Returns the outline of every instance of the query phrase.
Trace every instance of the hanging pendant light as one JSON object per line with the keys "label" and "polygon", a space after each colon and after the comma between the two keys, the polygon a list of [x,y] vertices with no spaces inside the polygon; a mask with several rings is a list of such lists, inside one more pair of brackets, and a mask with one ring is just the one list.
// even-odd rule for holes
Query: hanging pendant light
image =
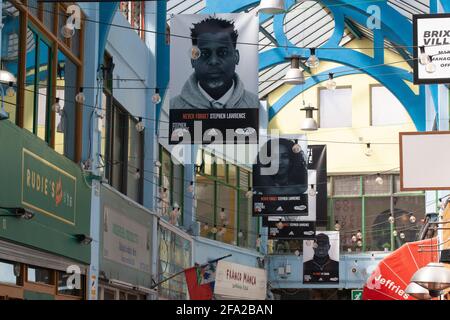
{"label": "hanging pendant light", "polygon": [[366,156],[370,157],[371,155],[372,157],[373,151],[371,148],[371,145],[372,144],[368,143],[366,144],[366,148],[364,152]]}
{"label": "hanging pendant light", "polygon": [[293,56],[290,58],[291,64],[290,68],[287,72],[284,78],[283,79],[284,84],[295,85],[300,85],[305,83],[305,79],[303,70],[301,69],[300,68],[300,57],[298,56]]}
{"label": "hanging pendant light", "polygon": [[327,82],[326,81],[326,86],[328,90],[335,90],[337,86],[337,84],[335,80],[334,79],[334,75],[333,73],[329,73],[329,78]]}
{"label": "hanging pendant light", "polygon": [[336,231],[340,231],[341,229],[341,225],[340,225],[338,220],[336,220],[335,225],[335,229]]}
{"label": "hanging pendant light", "polygon": [[284,0],[261,0],[259,5],[258,10],[260,13],[271,14],[279,14],[284,12],[285,11]]}
{"label": "hanging pendant light", "polygon": [[14,88],[13,86],[13,82],[9,82],[8,89],[6,91],[6,95],[9,97],[13,97],[15,94],[16,93]]}
{"label": "hanging pendant light", "polygon": [[411,282],[407,287],[404,292],[415,298],[421,300],[430,300],[433,298],[430,294],[429,290],[428,290],[414,282]]}
{"label": "hanging pendant light", "polygon": [[157,104],[161,103],[161,99],[162,101],[160,94],[159,88],[155,88],[155,92],[152,97],[152,102],[153,104]]}
{"label": "hanging pendant light", "polygon": [[378,185],[382,185],[383,183],[383,179],[380,174],[381,173],[377,173],[377,177],[376,177],[375,181]]}
{"label": "hanging pendant light", "polygon": [[65,23],[61,29],[61,34],[64,38],[69,39],[74,36],[75,32],[75,25],[71,23],[67,22],[66,25]]}
{"label": "hanging pendant light", "polygon": [[419,48],[420,50],[419,59],[419,63],[422,65],[426,65],[430,63],[431,61],[430,56],[425,52],[425,48],[424,46],[420,46]]}
{"label": "hanging pendant light", "polygon": [[253,194],[252,190],[253,189],[249,187],[247,192],[246,193],[246,198],[249,199],[251,198]]}
{"label": "hanging pendant light", "polygon": [[320,62],[320,61],[316,54],[316,50],[315,48],[311,48],[310,51],[310,56],[306,62],[305,64],[309,67],[312,68],[316,68],[319,66]]}
{"label": "hanging pendant light", "polygon": [[294,145],[292,147],[292,151],[297,154],[301,152],[302,150],[300,145],[299,144],[297,139],[296,138]]}
{"label": "hanging pendant light", "polygon": [[420,269],[412,276],[411,281],[416,283],[421,286],[429,290],[434,290],[438,291],[445,290],[450,287],[450,270],[446,268],[445,264],[439,263],[433,263],[433,262]]}
{"label": "hanging pendant light", "polygon": [[60,114],[61,114],[61,110],[62,110],[60,103],[59,104],[60,98],[56,97],[55,99],[55,103],[52,105],[52,109],[55,113]]}
{"label": "hanging pendant light", "polygon": [[302,109],[301,110],[306,112],[306,117],[303,122],[301,130],[306,131],[313,131],[318,130],[318,126],[317,123],[313,117],[313,111],[317,110],[319,109],[314,108],[309,105],[307,106],[309,107],[305,107]]}
{"label": "hanging pendant light", "polygon": [[136,123],[135,127],[138,132],[142,132],[145,128],[145,126],[143,122],[142,117],[139,117],[138,119],[138,123]]}
{"label": "hanging pendant light", "polygon": [[83,92],[85,88],[81,87],[80,86],[79,91],[75,97],[75,99],[77,103],[84,104],[85,100],[85,96]]}

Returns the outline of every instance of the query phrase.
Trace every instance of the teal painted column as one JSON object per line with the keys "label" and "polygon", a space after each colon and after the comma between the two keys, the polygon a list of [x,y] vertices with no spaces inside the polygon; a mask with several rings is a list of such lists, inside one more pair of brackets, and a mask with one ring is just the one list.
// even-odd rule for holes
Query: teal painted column
{"label": "teal painted column", "polygon": [[[95,180],[92,182],[91,197],[90,228],[90,235],[93,240],[91,243],[91,260],[88,277],[87,296],[89,300],[98,300],[98,285],[100,250],[100,225],[101,221],[100,194],[100,182]],[[84,71],[84,77],[83,86],[90,88],[98,88],[97,77],[99,42],[99,24],[94,22],[86,21],[84,33],[84,55],[86,58],[83,65]],[[101,136],[98,127],[97,115],[92,108],[83,108],[83,145],[82,160],[93,159],[92,168],[94,174],[99,175],[99,163],[98,155],[101,149]],[[87,16],[88,20],[98,21],[99,17],[99,7],[98,3],[79,3],[81,8]],[[86,101],[86,105],[96,105],[101,106],[101,94],[96,102],[97,89],[85,90]]]}

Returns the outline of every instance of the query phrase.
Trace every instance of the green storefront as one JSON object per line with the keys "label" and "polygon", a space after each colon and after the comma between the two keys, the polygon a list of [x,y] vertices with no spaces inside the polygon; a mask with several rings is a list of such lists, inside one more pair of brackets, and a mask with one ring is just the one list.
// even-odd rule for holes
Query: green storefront
{"label": "green storefront", "polygon": [[22,129],[7,121],[0,121],[0,299],[84,299],[86,290],[86,274],[90,260],[90,216],[91,188],[89,184],[89,178],[85,176],[78,165],[48,147],[46,143],[27,131]]}
{"label": "green storefront", "polygon": [[100,251],[99,282],[99,300],[143,300],[155,298],[156,292],[153,288],[152,275],[155,270],[156,251],[155,250],[158,216],[106,184],[102,184],[100,193],[101,209]]}

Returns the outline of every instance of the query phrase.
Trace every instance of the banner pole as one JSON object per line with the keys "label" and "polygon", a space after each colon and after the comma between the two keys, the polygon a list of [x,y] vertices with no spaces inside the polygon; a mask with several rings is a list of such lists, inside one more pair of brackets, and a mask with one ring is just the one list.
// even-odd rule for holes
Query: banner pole
{"label": "banner pole", "polygon": [[198,268],[202,268],[212,263],[214,263],[229,257],[233,255],[232,254],[228,254],[228,255],[212,260],[208,261],[208,262],[201,265],[194,266],[192,267],[186,268],[179,272],[174,274],[171,276],[155,284],[150,288],[153,289],[154,289],[163,283],[183,273],[187,270],[191,268],[197,267]]}

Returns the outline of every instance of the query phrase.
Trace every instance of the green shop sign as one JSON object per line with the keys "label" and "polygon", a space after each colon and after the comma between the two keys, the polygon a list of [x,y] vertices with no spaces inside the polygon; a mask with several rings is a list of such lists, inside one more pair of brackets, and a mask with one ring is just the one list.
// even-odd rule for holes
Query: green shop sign
{"label": "green shop sign", "polygon": [[19,219],[13,216],[8,216],[5,211],[0,209],[0,214],[4,214],[0,219],[0,239],[9,240],[22,245],[39,249],[86,263],[90,262],[90,246],[81,244],[77,239],[78,234],[90,235],[91,187],[86,180],[80,167],[75,163],[51,148],[43,141],[31,133],[18,127],[9,121],[0,121],[0,207],[15,208],[25,208],[34,213],[34,217],[29,220]]}
{"label": "green shop sign", "polygon": [[51,217],[75,226],[76,210],[76,191],[77,179],[72,175],[59,168],[23,147],[22,154],[22,204]]}

